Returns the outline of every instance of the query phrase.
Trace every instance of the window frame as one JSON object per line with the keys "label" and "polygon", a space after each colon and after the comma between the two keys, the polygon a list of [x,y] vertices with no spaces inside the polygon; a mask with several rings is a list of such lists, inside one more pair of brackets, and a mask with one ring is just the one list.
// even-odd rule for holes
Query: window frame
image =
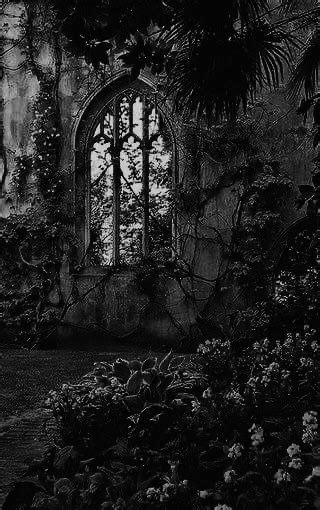
{"label": "window frame", "polygon": [[[127,76],[110,85],[91,101],[79,124],[76,136],[75,161],[75,201],[74,205],[75,215],[75,231],[80,240],[78,257],[90,265],[89,254],[90,242],[90,225],[91,203],[90,191],[91,177],[91,158],[92,142],[94,138],[94,133],[100,120],[104,118],[113,100],[123,96],[129,91],[136,95],[149,97],[151,101],[155,105],[170,136],[172,152],[172,185],[173,193],[178,182],[178,167],[177,146],[173,120],[168,112],[166,102],[155,89],[140,79],[133,82]],[[143,232],[142,252],[144,257],[148,256],[149,197],[149,189],[148,180],[143,176],[144,197]],[[101,267],[120,266],[120,248],[119,221],[120,193],[116,192],[119,202],[116,206],[117,213],[115,215],[113,225],[113,262],[109,265],[101,264]],[[172,241],[173,251],[177,250],[177,238],[176,234],[177,218],[177,211],[174,207],[172,226]],[[118,180],[119,181],[120,174],[118,169]],[[142,155],[147,151],[142,150]]]}

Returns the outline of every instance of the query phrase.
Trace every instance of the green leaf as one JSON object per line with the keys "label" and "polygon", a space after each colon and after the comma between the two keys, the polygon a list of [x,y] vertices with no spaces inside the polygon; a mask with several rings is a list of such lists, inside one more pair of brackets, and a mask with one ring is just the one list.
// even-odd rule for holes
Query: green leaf
{"label": "green leaf", "polygon": [[132,395],[137,394],[141,386],[143,379],[143,377],[141,371],[135,371],[130,377],[127,382],[127,383],[126,387],[129,394]]}
{"label": "green leaf", "polygon": [[149,357],[143,362],[142,366],[142,370],[144,371],[155,367],[157,363],[157,358],[153,358]]}
{"label": "green leaf", "polygon": [[164,372],[168,369],[170,362],[171,361],[173,356],[172,351],[170,351],[161,362],[159,365],[159,369]]}
{"label": "green leaf", "polygon": [[136,371],[141,370],[142,366],[142,365],[141,361],[137,360],[133,360],[129,362],[129,366],[131,370],[135,372]]}
{"label": "green leaf", "polygon": [[121,359],[117,359],[115,363],[113,365],[113,374],[118,378],[126,382],[129,378],[131,374],[131,372],[130,367],[128,361]]}

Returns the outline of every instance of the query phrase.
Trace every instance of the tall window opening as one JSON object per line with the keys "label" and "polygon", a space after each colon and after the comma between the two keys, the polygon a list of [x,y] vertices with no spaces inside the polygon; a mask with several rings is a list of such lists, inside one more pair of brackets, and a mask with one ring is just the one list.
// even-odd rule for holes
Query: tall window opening
{"label": "tall window opening", "polygon": [[173,222],[172,195],[173,174],[172,169],[173,149],[172,140],[162,115],[150,97],[145,93],[138,90],[126,90],[111,100],[95,123],[90,142],[90,220],[91,251],[93,262],[99,264],[135,264],[143,257],[152,256],[169,258],[172,250],[172,226]]}

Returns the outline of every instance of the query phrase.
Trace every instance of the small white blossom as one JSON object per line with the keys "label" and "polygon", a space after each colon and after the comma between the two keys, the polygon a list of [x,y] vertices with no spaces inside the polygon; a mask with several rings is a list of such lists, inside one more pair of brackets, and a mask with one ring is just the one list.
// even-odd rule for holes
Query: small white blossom
{"label": "small white blossom", "polygon": [[310,411],[303,414],[303,425],[306,426],[310,427],[311,429],[316,430],[318,427],[317,417],[318,413],[315,411]]}
{"label": "small white blossom", "polygon": [[294,443],[287,448],[287,452],[290,458],[291,458],[295,455],[297,455],[301,453],[300,446]]}
{"label": "small white blossom", "polygon": [[147,489],[146,494],[147,499],[156,499],[158,498],[160,493],[159,489],[153,488],[155,487],[151,487]]}
{"label": "small white blossom", "polygon": [[201,407],[200,404],[197,400],[193,400],[191,404],[192,406],[192,412],[197,412],[200,408]]}
{"label": "small white blossom", "polygon": [[231,447],[229,449],[228,457],[233,459],[237,459],[238,458],[242,455],[242,450],[245,448],[240,443],[236,443]]}
{"label": "small white blossom", "polygon": [[264,442],[264,432],[261,426],[259,426],[255,424],[253,424],[253,425],[249,430],[250,433],[252,433],[251,437],[252,445],[254,446],[258,446]]}
{"label": "small white blossom", "polygon": [[297,457],[293,457],[290,462],[289,461],[288,467],[294,469],[301,469],[302,467],[302,462],[301,458]]}
{"label": "small white blossom", "polygon": [[312,475],[314,477],[320,477],[320,466],[315,466],[314,468],[313,466]]}
{"label": "small white blossom", "polygon": [[202,396],[204,399],[208,399],[212,398],[213,394],[213,392],[211,388],[210,387],[208,388],[204,391]]}
{"label": "small white blossom", "polygon": [[291,481],[291,477],[289,473],[286,471],[282,469],[277,469],[279,470],[275,473],[274,477],[276,481],[276,483],[280,484],[282,482],[289,482]]}
{"label": "small white blossom", "polygon": [[229,470],[224,473],[224,479],[225,483],[231,483],[236,475],[236,472],[233,470]]}
{"label": "small white blossom", "polygon": [[304,428],[302,437],[302,441],[307,444],[311,444],[316,440],[317,436],[318,423],[317,419],[317,415],[318,413],[314,411],[308,411],[310,412],[306,412],[303,416],[303,426]]}

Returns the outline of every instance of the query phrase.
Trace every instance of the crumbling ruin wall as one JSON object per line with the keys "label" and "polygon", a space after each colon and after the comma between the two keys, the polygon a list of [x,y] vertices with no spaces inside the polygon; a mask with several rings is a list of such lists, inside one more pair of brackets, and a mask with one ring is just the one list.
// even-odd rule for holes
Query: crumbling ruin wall
{"label": "crumbling ruin wall", "polygon": [[[227,130],[222,125],[210,130],[198,126],[192,119],[178,118],[169,112],[175,130],[179,184],[178,231],[180,255],[194,273],[183,279],[159,275],[151,293],[146,293],[137,280],[137,271],[128,269],[110,272],[109,268],[86,267],[78,273],[66,258],[61,265],[59,295],[56,304],[62,307],[75,292],[78,297],[64,315],[58,334],[65,340],[71,336],[86,336],[88,328],[100,331],[104,337],[140,337],[149,342],[172,343],[201,334],[201,320],[207,316],[211,323],[225,319],[231,309],[240,305],[238,287],[230,285],[226,293],[219,288],[226,265],[225,257],[235,223],[243,183],[237,171],[255,157],[278,161],[293,180],[292,199],[287,201],[281,212],[282,222],[278,235],[304,213],[296,211],[294,204],[296,185],[309,180],[313,152],[310,140],[310,127],[301,127],[301,120],[286,99],[284,90],[263,95],[249,114],[240,119],[240,125]],[[23,200],[16,196],[13,183],[18,157],[30,155],[34,149],[32,134],[34,118],[34,106],[43,82],[49,79],[54,80],[61,126],[61,150],[58,170],[64,174],[61,207],[76,222],[78,204],[76,198],[77,151],[81,149],[77,144],[78,131],[92,103],[125,77],[129,80],[128,71],[122,68],[115,56],[104,69],[94,71],[81,57],[75,57],[54,30],[54,14],[48,2],[40,2],[31,9],[22,1],[4,2],[0,22],[2,26],[1,99],[1,164],[0,215],[3,219],[15,212],[33,207],[39,199],[32,170],[27,176]],[[154,78],[146,72],[139,78],[151,88],[155,86]],[[269,243],[276,242],[276,236]]]}

